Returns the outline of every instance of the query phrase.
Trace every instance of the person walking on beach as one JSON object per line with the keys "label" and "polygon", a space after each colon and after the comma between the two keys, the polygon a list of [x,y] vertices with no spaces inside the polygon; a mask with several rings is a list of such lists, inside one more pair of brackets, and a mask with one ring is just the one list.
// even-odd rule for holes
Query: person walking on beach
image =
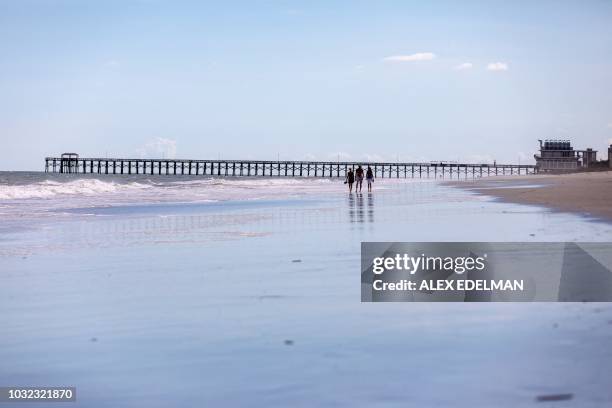
{"label": "person walking on beach", "polygon": [[366,176],[368,192],[371,192],[372,190],[372,184],[374,180],[374,177],[373,172],[370,166],[368,166],[366,172]]}
{"label": "person walking on beach", "polygon": [[352,187],[355,180],[354,174],[352,168],[350,168],[346,176],[346,183],[348,183],[349,191],[351,194],[352,192]]}
{"label": "person walking on beach", "polygon": [[356,193],[357,191],[357,187],[359,190],[359,192],[361,192],[363,179],[364,179],[364,172],[361,166],[359,165],[355,172],[356,180]]}

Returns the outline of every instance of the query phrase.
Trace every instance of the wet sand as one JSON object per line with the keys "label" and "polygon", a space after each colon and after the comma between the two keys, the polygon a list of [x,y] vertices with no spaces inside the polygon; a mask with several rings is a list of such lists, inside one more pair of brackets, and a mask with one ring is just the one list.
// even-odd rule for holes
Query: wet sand
{"label": "wet sand", "polygon": [[[360,248],[363,241],[611,241],[612,224],[587,222],[582,217],[494,200],[432,181],[377,180],[373,194],[347,194],[344,184],[309,180],[231,180],[164,182],[155,180],[151,187],[112,185],[101,178],[90,185],[80,180],[67,186],[38,182],[40,188],[118,189],[112,193],[56,195],[46,200],[36,198],[2,202],[0,221],[23,227],[0,233],[0,384],[25,386],[64,385],[77,387],[77,403],[53,403],[53,408],[161,407],[222,406],[309,407],[313,406],[456,407],[533,407],[564,398],[563,407],[597,408],[611,404],[612,378],[607,374],[612,363],[612,305],[584,303],[553,304],[541,303],[402,303],[368,304],[360,302]],[[208,202],[212,195],[242,198],[225,202]]]}
{"label": "wet sand", "polygon": [[612,171],[600,172],[579,173],[560,175],[534,175],[524,176],[483,178],[475,181],[453,182],[448,184],[478,193],[495,197],[507,202],[545,206],[560,211],[578,213],[606,221],[612,222]]}

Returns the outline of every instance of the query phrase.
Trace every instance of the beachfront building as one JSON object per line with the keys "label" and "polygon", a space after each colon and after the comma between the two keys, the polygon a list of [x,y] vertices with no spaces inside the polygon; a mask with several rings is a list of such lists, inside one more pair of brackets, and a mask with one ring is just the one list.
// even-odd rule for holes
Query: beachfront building
{"label": "beachfront building", "polygon": [[597,152],[591,148],[584,150],[574,150],[569,140],[539,140],[540,146],[540,155],[534,155],[539,172],[553,171],[557,172],[562,171],[574,171],[580,168],[588,168],[596,162],[596,156]]}
{"label": "beachfront building", "polygon": [[590,167],[597,162],[596,155],[597,151],[595,151],[591,148],[588,148],[584,151],[579,151],[579,155],[582,154],[582,163],[583,167]]}

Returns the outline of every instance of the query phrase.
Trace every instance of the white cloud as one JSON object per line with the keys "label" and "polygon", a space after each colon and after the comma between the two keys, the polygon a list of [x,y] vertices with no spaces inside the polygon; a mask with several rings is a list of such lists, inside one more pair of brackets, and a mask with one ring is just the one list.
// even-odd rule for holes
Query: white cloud
{"label": "white cloud", "polygon": [[508,64],[503,62],[492,62],[494,63],[489,63],[487,66],[487,70],[492,71],[506,71],[510,68],[508,68]]}
{"label": "white cloud", "polygon": [[455,70],[467,70],[473,68],[473,64],[468,62],[464,63],[462,63],[454,67]]}
{"label": "white cloud", "polygon": [[397,55],[391,56],[384,58],[384,61],[391,62],[406,62],[423,61],[432,60],[437,57],[434,53],[428,52],[422,53],[417,53],[409,55]]}
{"label": "white cloud", "polygon": [[172,159],[176,157],[177,145],[177,141],[165,138],[158,137],[153,139],[148,142],[142,147],[136,150],[142,158],[165,158]]}
{"label": "white cloud", "polygon": [[111,68],[115,68],[120,66],[120,62],[116,60],[109,60],[104,63],[105,66]]}

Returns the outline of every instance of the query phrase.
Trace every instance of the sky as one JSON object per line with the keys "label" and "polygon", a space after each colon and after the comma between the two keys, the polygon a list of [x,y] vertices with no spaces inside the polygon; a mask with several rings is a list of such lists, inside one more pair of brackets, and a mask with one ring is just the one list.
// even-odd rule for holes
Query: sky
{"label": "sky", "polygon": [[532,163],[539,139],[571,139],[576,148],[593,147],[606,159],[608,143],[612,143],[612,1],[244,1],[56,1],[0,0],[0,170],[43,170],[45,157],[73,151],[84,157],[144,157],[210,159],[229,159],[437,161]]}

